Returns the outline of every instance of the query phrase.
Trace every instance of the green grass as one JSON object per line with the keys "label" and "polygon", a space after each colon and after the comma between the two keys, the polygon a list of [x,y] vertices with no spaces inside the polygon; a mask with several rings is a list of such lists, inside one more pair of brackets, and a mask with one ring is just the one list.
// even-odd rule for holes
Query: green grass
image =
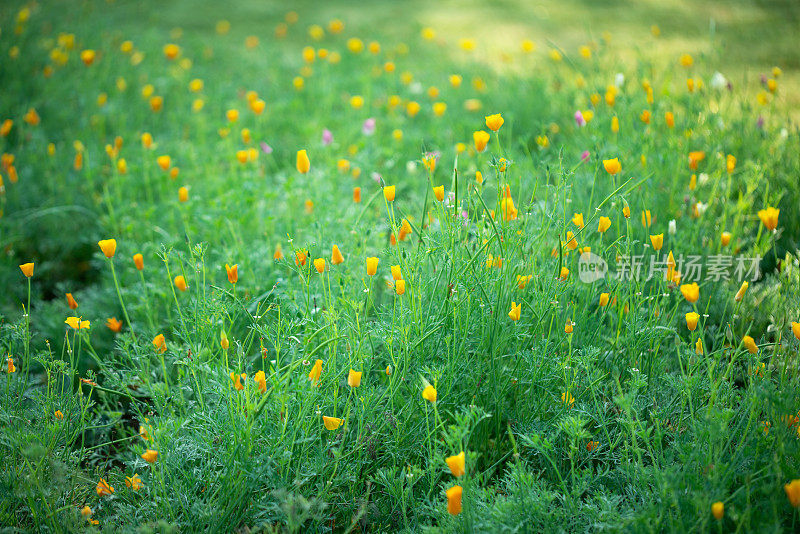
{"label": "green grass", "polygon": [[[275,38],[288,8],[278,3],[246,2],[228,10],[215,3],[39,3],[16,33],[19,4],[0,9],[1,120],[14,119],[0,149],[16,159],[1,175],[0,351],[15,364],[0,383],[0,524],[13,530],[70,531],[95,528],[79,512],[88,505],[99,528],[111,531],[429,532],[582,531],[793,531],[800,519],[783,486],[800,477],[798,355],[800,322],[798,132],[794,122],[799,57],[790,37],[798,16],[794,3],[680,3],[467,3],[296,3],[299,21]],[[618,270],[618,257],[640,255],[646,267],[673,252],[682,281],[645,276],[584,282],[572,238]],[[690,303],[682,294],[691,272],[683,260],[693,254],[706,268],[721,256],[762,259],[743,299],[733,299],[742,280],[699,279],[699,300]],[[496,112],[506,121],[481,153],[474,148],[473,135]],[[305,45],[341,54],[341,62],[302,60]],[[775,233],[762,224],[758,212],[770,205],[781,209]],[[379,53],[347,51],[350,37],[381,43]],[[446,490],[458,485],[463,491],[461,513],[448,513]],[[466,474],[455,478],[444,459],[465,451]],[[155,113],[141,91],[150,84],[164,107]],[[295,164],[298,150],[308,150],[311,171],[300,173]],[[70,315],[92,321],[89,329],[75,330],[63,323]],[[603,98],[620,73],[624,76],[612,107]],[[248,90],[266,102],[263,115],[250,111]],[[389,267],[399,265],[406,290],[399,296]],[[106,259],[97,241],[116,238],[115,255]],[[774,96],[760,81],[781,67]],[[733,82],[732,91],[710,83],[717,70]],[[623,170],[610,176],[601,161],[618,157]],[[177,177],[157,166],[161,155],[169,155]],[[178,60],[163,57],[166,43],[180,45]],[[326,29],[335,16],[346,23],[341,35]],[[311,23],[326,28],[319,42],[307,34]],[[85,48],[98,51],[89,67],[78,58]],[[575,110],[594,115],[585,127],[576,125]],[[238,282],[230,284],[224,265],[238,265]],[[344,263],[330,265],[332,245],[342,250]],[[688,331],[686,313],[700,313],[698,328]],[[367,275],[366,258],[380,258],[376,275]],[[258,158],[240,164],[237,152],[249,148]],[[113,495],[97,494],[101,477],[114,487]],[[434,171],[425,170],[425,154],[439,154]],[[706,153],[694,170],[688,162],[692,150]],[[31,107],[41,116],[39,125],[22,120]],[[112,316],[123,322],[118,334],[103,324]],[[342,426],[328,431],[322,417],[342,419]],[[347,382],[351,369],[363,373],[359,387]],[[397,187],[394,202],[384,199],[383,185]],[[232,24],[226,35],[214,31],[220,18]],[[319,359],[323,369],[317,383],[308,376]],[[472,53],[458,46],[463,37],[476,40]],[[530,55],[519,49],[523,38],[536,42]],[[714,502],[725,503],[721,520],[711,515]],[[28,281],[17,265],[36,263]],[[159,452],[152,465],[141,457],[148,448]],[[429,384],[438,392],[434,403],[422,396]],[[513,303],[522,305],[518,322],[508,316]],[[427,25],[437,30],[433,41],[419,35]],[[704,81],[695,92],[687,90],[688,77]],[[65,46],[61,32],[74,33],[75,47]],[[435,101],[448,104],[442,117],[432,112]],[[412,233],[393,244],[405,221]],[[599,217],[609,217],[608,232],[598,232]],[[127,38],[135,45],[132,55],[119,50]],[[411,100],[422,106],[416,117],[406,111]],[[444,186],[445,203],[434,198],[435,186]],[[681,54],[692,54],[693,66],[680,66]],[[190,92],[192,79],[204,80],[202,91]],[[363,133],[366,120],[375,119],[375,133]],[[661,234],[665,245],[656,251],[651,237]],[[67,307],[66,292],[79,302],[75,311]],[[140,140],[146,131],[155,141],[149,149]],[[136,473],[143,487],[125,486]],[[163,334],[166,351],[153,344]]]}

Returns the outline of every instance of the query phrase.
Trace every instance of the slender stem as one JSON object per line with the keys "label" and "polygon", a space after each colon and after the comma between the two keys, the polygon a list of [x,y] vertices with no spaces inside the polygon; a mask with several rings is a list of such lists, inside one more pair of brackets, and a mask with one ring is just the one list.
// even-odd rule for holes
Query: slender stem
{"label": "slender stem", "polygon": [[136,338],[129,316],[122,297],[114,265],[112,258],[108,258],[111,269],[116,291],[125,319],[127,323],[132,336],[135,340]]}

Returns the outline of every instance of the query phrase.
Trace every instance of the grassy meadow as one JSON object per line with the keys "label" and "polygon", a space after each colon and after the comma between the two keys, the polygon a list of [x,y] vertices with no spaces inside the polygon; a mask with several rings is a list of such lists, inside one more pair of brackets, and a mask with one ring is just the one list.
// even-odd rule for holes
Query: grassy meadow
{"label": "grassy meadow", "polygon": [[0,359],[0,524],[3,532],[792,532],[800,529],[800,53],[800,8],[793,2],[711,1],[420,2],[199,2],[11,0],[0,5]]}

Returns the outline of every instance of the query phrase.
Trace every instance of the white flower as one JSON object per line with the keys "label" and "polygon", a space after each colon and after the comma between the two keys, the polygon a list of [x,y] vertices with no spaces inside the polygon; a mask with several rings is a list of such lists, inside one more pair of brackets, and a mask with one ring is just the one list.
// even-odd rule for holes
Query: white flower
{"label": "white flower", "polygon": [[668,230],[668,234],[671,235],[675,235],[677,231],[676,224],[676,220],[673,219],[669,221]]}
{"label": "white flower", "polygon": [[417,168],[417,162],[413,160],[409,160],[406,164],[406,168],[407,172],[412,173],[416,172]]}
{"label": "white flower", "polygon": [[625,77],[623,73],[617,73],[615,77],[614,85],[620,89],[625,82]]}
{"label": "white flower", "polygon": [[705,185],[708,181],[710,176],[706,173],[700,173],[698,176],[698,183],[701,185]]}
{"label": "white flower", "polygon": [[421,83],[417,81],[414,81],[409,87],[409,91],[413,94],[418,94],[422,93],[423,89],[423,87]]}
{"label": "white flower", "polygon": [[724,75],[719,72],[715,72],[711,79],[709,84],[712,88],[717,90],[726,88],[728,82]]}
{"label": "white flower", "polygon": [[708,205],[698,201],[696,204],[696,207],[698,214],[702,216],[704,214],[708,207]]}

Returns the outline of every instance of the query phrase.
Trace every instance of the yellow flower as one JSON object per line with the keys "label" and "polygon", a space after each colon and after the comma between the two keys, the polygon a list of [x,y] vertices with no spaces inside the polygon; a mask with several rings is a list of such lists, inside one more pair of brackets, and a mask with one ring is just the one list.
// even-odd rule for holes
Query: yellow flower
{"label": "yellow flower", "polygon": [[510,196],[505,196],[501,201],[501,211],[504,221],[509,221],[517,219],[518,215],[518,211],[515,206],[513,200]]}
{"label": "yellow flower", "polygon": [[174,285],[182,292],[187,290],[187,284],[183,275],[179,275],[174,278]]}
{"label": "yellow flower", "polygon": [[322,371],[322,365],[323,361],[321,359],[317,359],[308,375],[313,384],[317,387]]}
{"label": "yellow flower", "polygon": [[726,231],[721,233],[721,242],[722,246],[727,246],[731,240],[732,234]]}
{"label": "yellow flower", "polygon": [[411,117],[413,117],[420,111],[420,107],[421,107],[419,103],[415,101],[411,101],[406,104],[406,110],[407,114]]}
{"label": "yellow flower", "polygon": [[792,331],[793,333],[798,340],[800,340],[800,322],[793,322],[791,323]]}
{"label": "yellow flower", "polygon": [[610,218],[609,217],[601,216],[599,219],[598,228],[598,232],[603,233],[604,233],[610,228],[611,224]]}
{"label": "yellow flower", "polygon": [[359,109],[363,106],[364,102],[364,98],[359,95],[355,95],[351,97],[350,102],[351,107],[355,109]]}
{"label": "yellow flower", "polygon": [[164,56],[169,60],[173,60],[179,56],[180,52],[180,47],[173,43],[169,43],[164,46],[163,49]]}
{"label": "yellow flower", "polygon": [[693,331],[696,329],[700,315],[695,312],[686,313],[685,317],[688,330]]}
{"label": "yellow flower", "polygon": [[566,334],[570,334],[572,333],[574,328],[574,324],[571,320],[567,319],[564,330]]}
{"label": "yellow flower", "polygon": [[396,189],[394,185],[390,186],[385,186],[383,189],[383,193],[386,200],[386,201],[390,202],[394,201],[395,197],[395,189]]}
{"label": "yellow flower", "polygon": [[56,410],[54,413],[54,415],[55,419],[59,420],[63,420],[64,416],[62,412],[60,410]]}
{"label": "yellow flower", "polygon": [[347,47],[352,53],[357,54],[362,52],[364,48],[364,44],[362,40],[354,37],[347,40]]}
{"label": "yellow flower", "polygon": [[434,154],[428,154],[424,156],[422,161],[425,168],[432,174],[435,170],[437,159]]}
{"label": "yellow flower", "polygon": [[229,347],[229,340],[225,331],[221,329],[220,334],[220,345],[223,350],[227,350]]}
{"label": "yellow flower", "polygon": [[233,267],[226,263],[225,266],[227,276],[229,283],[234,284],[238,283],[238,264],[234,264]]}
{"label": "yellow flower", "polygon": [[724,515],[724,503],[717,501],[712,504],[711,508],[712,514],[717,520],[721,520]]}
{"label": "yellow flower", "polygon": [[403,295],[405,292],[405,281],[401,279],[395,281],[395,290],[397,295]]}
{"label": "yellow flower", "polygon": [[446,111],[447,105],[446,103],[442,102],[437,102],[433,104],[432,109],[435,116],[439,117],[443,116]]}
{"label": "yellow flower", "polygon": [[442,202],[444,198],[444,187],[443,185],[441,186],[437,186],[433,188],[434,193],[435,197],[438,201]]}
{"label": "yellow flower", "polygon": [[163,334],[159,334],[153,338],[152,343],[156,351],[161,353],[165,352],[167,348],[166,345],[165,338]]}
{"label": "yellow flower", "polygon": [[446,490],[447,501],[447,510],[450,515],[457,515],[461,513],[462,509],[462,496],[463,490],[461,486],[456,485]]}
{"label": "yellow flower", "polygon": [[96,492],[98,496],[103,497],[101,496],[112,495],[114,492],[114,488],[108,484],[108,482],[103,478],[101,478],[98,483],[96,487]]}
{"label": "yellow flower", "polygon": [[691,303],[695,303],[699,298],[699,287],[695,282],[690,284],[684,284],[680,286],[680,290],[686,300]]}
{"label": "yellow flower", "polygon": [[297,152],[296,161],[296,167],[298,172],[302,174],[308,173],[310,169],[310,161],[308,157],[306,149],[302,149]]}
{"label": "yellow flower", "polygon": [[423,390],[422,395],[423,398],[431,403],[435,403],[437,399],[437,391],[432,385],[428,384]]}
{"label": "yellow flower", "polygon": [[367,257],[366,262],[367,274],[370,276],[374,276],[377,271],[377,267],[380,260],[378,257]]}
{"label": "yellow flower", "polygon": [[575,213],[572,218],[571,221],[574,225],[581,229],[584,227],[584,221],[583,214],[581,213]]}
{"label": "yellow flower", "polygon": [[154,450],[150,449],[147,449],[141,456],[144,460],[151,464],[156,462],[158,454],[158,452]]}
{"label": "yellow flower", "polygon": [[350,369],[348,376],[348,385],[353,388],[360,386],[362,376],[362,372],[358,372],[352,369]]}
{"label": "yellow flower", "polygon": [[314,262],[313,263],[315,268],[320,274],[324,272],[325,270],[326,262],[324,258],[317,258],[312,261]]}
{"label": "yellow flower", "polygon": [[152,96],[149,101],[149,104],[153,112],[160,112],[163,107],[163,96]]}
{"label": "yellow flower", "polygon": [[641,221],[643,226],[648,228],[651,224],[651,215],[650,210],[643,210],[641,216]]}
{"label": "yellow flower", "polygon": [[185,186],[181,186],[178,191],[179,202],[184,203],[188,201],[189,197],[189,192],[187,187]]}
{"label": "yellow flower", "polygon": [[625,205],[627,206],[624,206],[622,211],[625,218],[630,218],[631,213],[630,210],[629,206]]}
{"label": "yellow flower", "polygon": [[65,320],[65,324],[76,330],[83,329],[90,329],[90,321],[84,321],[78,317],[69,317]]}
{"label": "yellow flower", "polygon": [[680,64],[685,67],[689,67],[693,65],[693,58],[691,55],[687,54],[682,54],[679,59]]}
{"label": "yellow flower", "polygon": [[106,239],[104,240],[99,240],[98,244],[104,254],[107,258],[111,258],[114,256],[116,249],[116,239]]}
{"label": "yellow flower", "polygon": [[702,338],[698,338],[696,343],[695,346],[695,351],[697,355],[702,355],[703,353],[703,349]]}
{"label": "yellow flower", "polygon": [[800,507],[800,479],[794,479],[789,483],[784,485],[785,492],[790,503],[792,507],[796,508]]}
{"label": "yellow flower", "polygon": [[229,376],[236,390],[240,391],[244,390],[244,382],[246,379],[246,373],[236,374],[230,371]]}
{"label": "yellow flower", "polygon": [[462,477],[465,473],[465,454],[463,451],[457,455],[451,456],[446,458],[446,463],[450,469],[452,475],[456,477]]}
{"label": "yellow flower", "polygon": [[19,268],[26,278],[30,278],[33,276],[34,268],[35,264],[32,262],[31,262],[19,265]]}
{"label": "yellow flower", "polygon": [[749,353],[754,354],[758,353],[758,347],[754,339],[750,336],[743,336],[742,342],[745,347]]}
{"label": "yellow flower", "polygon": [[621,165],[618,158],[614,158],[607,160],[603,160],[603,164],[604,168],[610,175],[615,175],[621,171]]}
{"label": "yellow flower", "polygon": [[669,111],[668,110],[665,114],[665,121],[667,125],[670,129],[674,127],[674,116],[673,112]]}
{"label": "yellow flower", "polygon": [[477,131],[473,132],[473,137],[475,148],[477,152],[482,152],[486,149],[488,142],[490,139],[490,134],[482,129]]}
{"label": "yellow flower", "polygon": [[566,236],[566,246],[571,250],[573,250],[577,248],[578,244],[575,238],[574,239],[574,235],[571,231],[567,231]]}
{"label": "yellow flower", "polygon": [[662,249],[663,243],[663,232],[662,234],[652,235],[650,235],[650,240],[654,250],[658,251]]}
{"label": "yellow flower", "polygon": [[401,265],[391,265],[390,268],[392,276],[394,281],[402,279]]}
{"label": "yellow flower", "polygon": [[774,231],[777,226],[780,210],[773,207],[768,207],[758,211],[758,215],[765,227],[770,231]]}
{"label": "yellow flower", "polygon": [[138,491],[143,485],[142,481],[138,474],[135,474],[131,477],[126,477],[125,483],[127,487],[131,488],[134,491]]}
{"label": "yellow flower", "polygon": [[520,46],[522,51],[526,53],[529,53],[535,50],[535,43],[530,40],[526,39],[521,42]]}
{"label": "yellow flower", "polygon": [[488,128],[496,133],[500,129],[504,122],[504,120],[500,114],[494,114],[485,117],[485,123]]}
{"label": "yellow flower", "polygon": [[699,162],[703,161],[706,155],[704,151],[691,151],[689,154],[689,163],[690,169],[694,170],[697,169]]}
{"label": "yellow flower", "polygon": [[343,425],[343,419],[333,417],[323,416],[323,424],[327,430],[332,431],[337,429]]}
{"label": "yellow flower", "polygon": [[561,398],[563,403],[569,408],[571,408],[574,404],[575,400],[571,393],[567,391],[568,392],[563,392]]}
{"label": "yellow flower", "polygon": [[71,293],[66,293],[66,297],[68,305],[70,309],[75,310],[78,306],[78,304]]}
{"label": "yellow flower", "polygon": [[96,52],[91,49],[88,49],[81,51],[80,56],[81,61],[87,66],[91,65],[94,61],[96,57]]}
{"label": "yellow flower", "polygon": [[607,306],[609,301],[610,295],[609,293],[601,293],[599,300],[599,306],[603,307]]}
{"label": "yellow flower", "polygon": [[525,289],[527,283],[531,280],[532,276],[530,275],[517,275],[517,284],[519,289]]}
{"label": "yellow flower", "polygon": [[566,281],[569,276],[570,271],[569,270],[566,266],[562,266],[559,275],[559,279],[562,281]]}
{"label": "yellow flower", "polygon": [[262,394],[266,392],[266,376],[263,370],[259,370],[254,376],[254,380],[256,383],[259,390]]}
{"label": "yellow flower", "polygon": [[13,120],[11,119],[6,119],[2,124],[2,126],[0,126],[0,136],[4,137],[8,135],[13,125]]}
{"label": "yellow flower", "polygon": [[9,357],[7,360],[7,371],[9,374],[17,372],[16,371],[16,369],[13,358]]}
{"label": "yellow flower", "polygon": [[746,293],[749,287],[749,282],[747,281],[743,281],[741,285],[734,298],[735,302],[739,302],[742,300]]}
{"label": "yellow flower", "polygon": [[344,258],[337,245],[333,245],[332,249],[332,253],[331,262],[335,266],[344,262]]}
{"label": "yellow flower", "polygon": [[736,164],[737,161],[735,156],[728,154],[726,158],[726,169],[727,173],[731,174],[735,170]]}
{"label": "yellow flower", "polygon": [[516,305],[516,302],[512,301],[512,305],[508,315],[514,322],[520,320],[521,314],[521,303]]}

